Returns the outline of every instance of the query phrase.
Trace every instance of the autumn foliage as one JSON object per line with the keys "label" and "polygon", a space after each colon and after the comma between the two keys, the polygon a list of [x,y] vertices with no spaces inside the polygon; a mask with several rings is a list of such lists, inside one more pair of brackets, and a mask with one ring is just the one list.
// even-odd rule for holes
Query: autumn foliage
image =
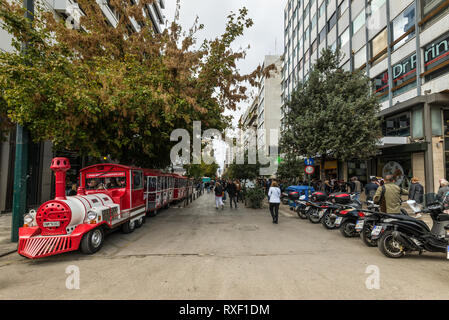
{"label": "autumn foliage", "polygon": [[[33,23],[25,18],[21,2],[0,0],[0,20],[3,28],[13,35],[14,52],[0,52],[0,118],[7,119],[9,123],[18,123],[27,127],[35,141],[51,140],[55,148],[73,150],[83,155],[97,156],[108,155],[121,162],[156,167],[169,165],[170,133],[177,128],[191,129],[193,120],[201,120],[203,129],[215,128],[223,131],[231,122],[222,113],[227,109],[235,109],[238,103],[247,99],[247,84],[254,85],[263,72],[260,67],[251,74],[240,74],[236,64],[240,60],[245,58],[245,50],[235,51],[231,48],[235,39],[243,35],[244,31],[253,24],[245,8],[228,16],[224,34],[197,45],[196,33],[204,27],[196,20],[190,30],[184,32],[176,19],[160,34],[156,34],[149,19],[143,13],[146,5],[151,4],[154,0],[140,0],[137,5],[128,0],[109,0],[119,20],[115,28],[108,23],[95,0],[77,0],[84,14],[80,21],[81,29],[68,29],[64,20],[59,19],[45,8],[36,7]],[[27,44],[26,55],[21,52],[23,42]],[[133,25],[139,25],[138,30],[134,29]]]}

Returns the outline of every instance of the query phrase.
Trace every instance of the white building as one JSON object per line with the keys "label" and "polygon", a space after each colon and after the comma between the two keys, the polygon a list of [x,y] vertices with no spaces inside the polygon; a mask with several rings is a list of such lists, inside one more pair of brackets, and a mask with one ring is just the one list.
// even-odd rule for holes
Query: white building
{"label": "white building", "polygon": [[376,158],[369,161],[355,161],[343,163],[336,160],[324,167],[325,173],[336,174],[345,180],[349,176],[358,176],[363,182],[371,175],[383,176],[395,167],[406,180],[416,175],[426,187],[426,192],[431,192],[437,188],[439,178],[449,178],[449,2],[443,0],[288,0],[284,12],[285,29],[284,40],[285,44],[282,93],[283,101],[289,99],[298,82],[307,79],[310,69],[324,47],[335,48],[339,46],[345,56],[342,66],[347,71],[362,70],[373,80],[373,93],[379,96],[382,104],[379,116],[383,118],[383,143]]}

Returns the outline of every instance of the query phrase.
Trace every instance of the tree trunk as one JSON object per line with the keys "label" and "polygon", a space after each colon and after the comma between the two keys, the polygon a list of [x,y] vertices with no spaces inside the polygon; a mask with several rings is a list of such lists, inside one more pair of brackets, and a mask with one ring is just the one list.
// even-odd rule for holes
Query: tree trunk
{"label": "tree trunk", "polygon": [[325,168],[324,170],[325,166],[326,157],[325,155],[321,155],[321,163],[320,178],[323,184],[323,191],[324,189],[324,182],[326,179],[325,172]]}

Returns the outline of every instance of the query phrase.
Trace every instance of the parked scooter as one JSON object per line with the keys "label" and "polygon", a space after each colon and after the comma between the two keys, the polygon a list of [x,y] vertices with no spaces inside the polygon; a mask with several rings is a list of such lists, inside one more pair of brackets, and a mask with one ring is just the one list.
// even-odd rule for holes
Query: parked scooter
{"label": "parked scooter", "polygon": [[449,259],[449,215],[443,212],[444,210],[443,203],[438,202],[434,193],[425,195],[427,207],[421,210],[414,200],[406,201],[412,210],[417,213],[429,213],[433,222],[432,230],[422,221],[409,216],[401,215],[390,215],[380,223],[376,225],[372,232],[372,239],[378,239],[378,249],[386,256],[392,258],[399,258],[410,252],[418,251],[421,255],[423,251],[447,253]]}
{"label": "parked scooter", "polygon": [[312,194],[311,199],[308,204],[310,208],[310,209],[307,210],[307,216],[310,222],[314,224],[316,224],[320,222],[322,217],[329,207],[329,203],[326,202],[328,198],[327,194],[323,192],[316,192]]}
{"label": "parked scooter", "polygon": [[329,196],[329,202],[333,203],[328,208],[328,209],[324,214],[321,220],[323,226],[327,228],[327,229],[331,229],[338,228],[342,222],[343,219],[338,219],[341,215],[341,211],[345,210],[357,208],[361,208],[361,203],[353,198],[355,196],[345,192],[337,192],[339,193],[334,193]]}

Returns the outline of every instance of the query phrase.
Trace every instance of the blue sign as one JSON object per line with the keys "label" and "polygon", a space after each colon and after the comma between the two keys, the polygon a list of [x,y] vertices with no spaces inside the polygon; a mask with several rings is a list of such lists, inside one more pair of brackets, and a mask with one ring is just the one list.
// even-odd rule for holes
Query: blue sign
{"label": "blue sign", "polygon": [[305,165],[308,166],[314,166],[315,164],[315,159],[313,158],[307,158],[309,159],[305,159]]}

